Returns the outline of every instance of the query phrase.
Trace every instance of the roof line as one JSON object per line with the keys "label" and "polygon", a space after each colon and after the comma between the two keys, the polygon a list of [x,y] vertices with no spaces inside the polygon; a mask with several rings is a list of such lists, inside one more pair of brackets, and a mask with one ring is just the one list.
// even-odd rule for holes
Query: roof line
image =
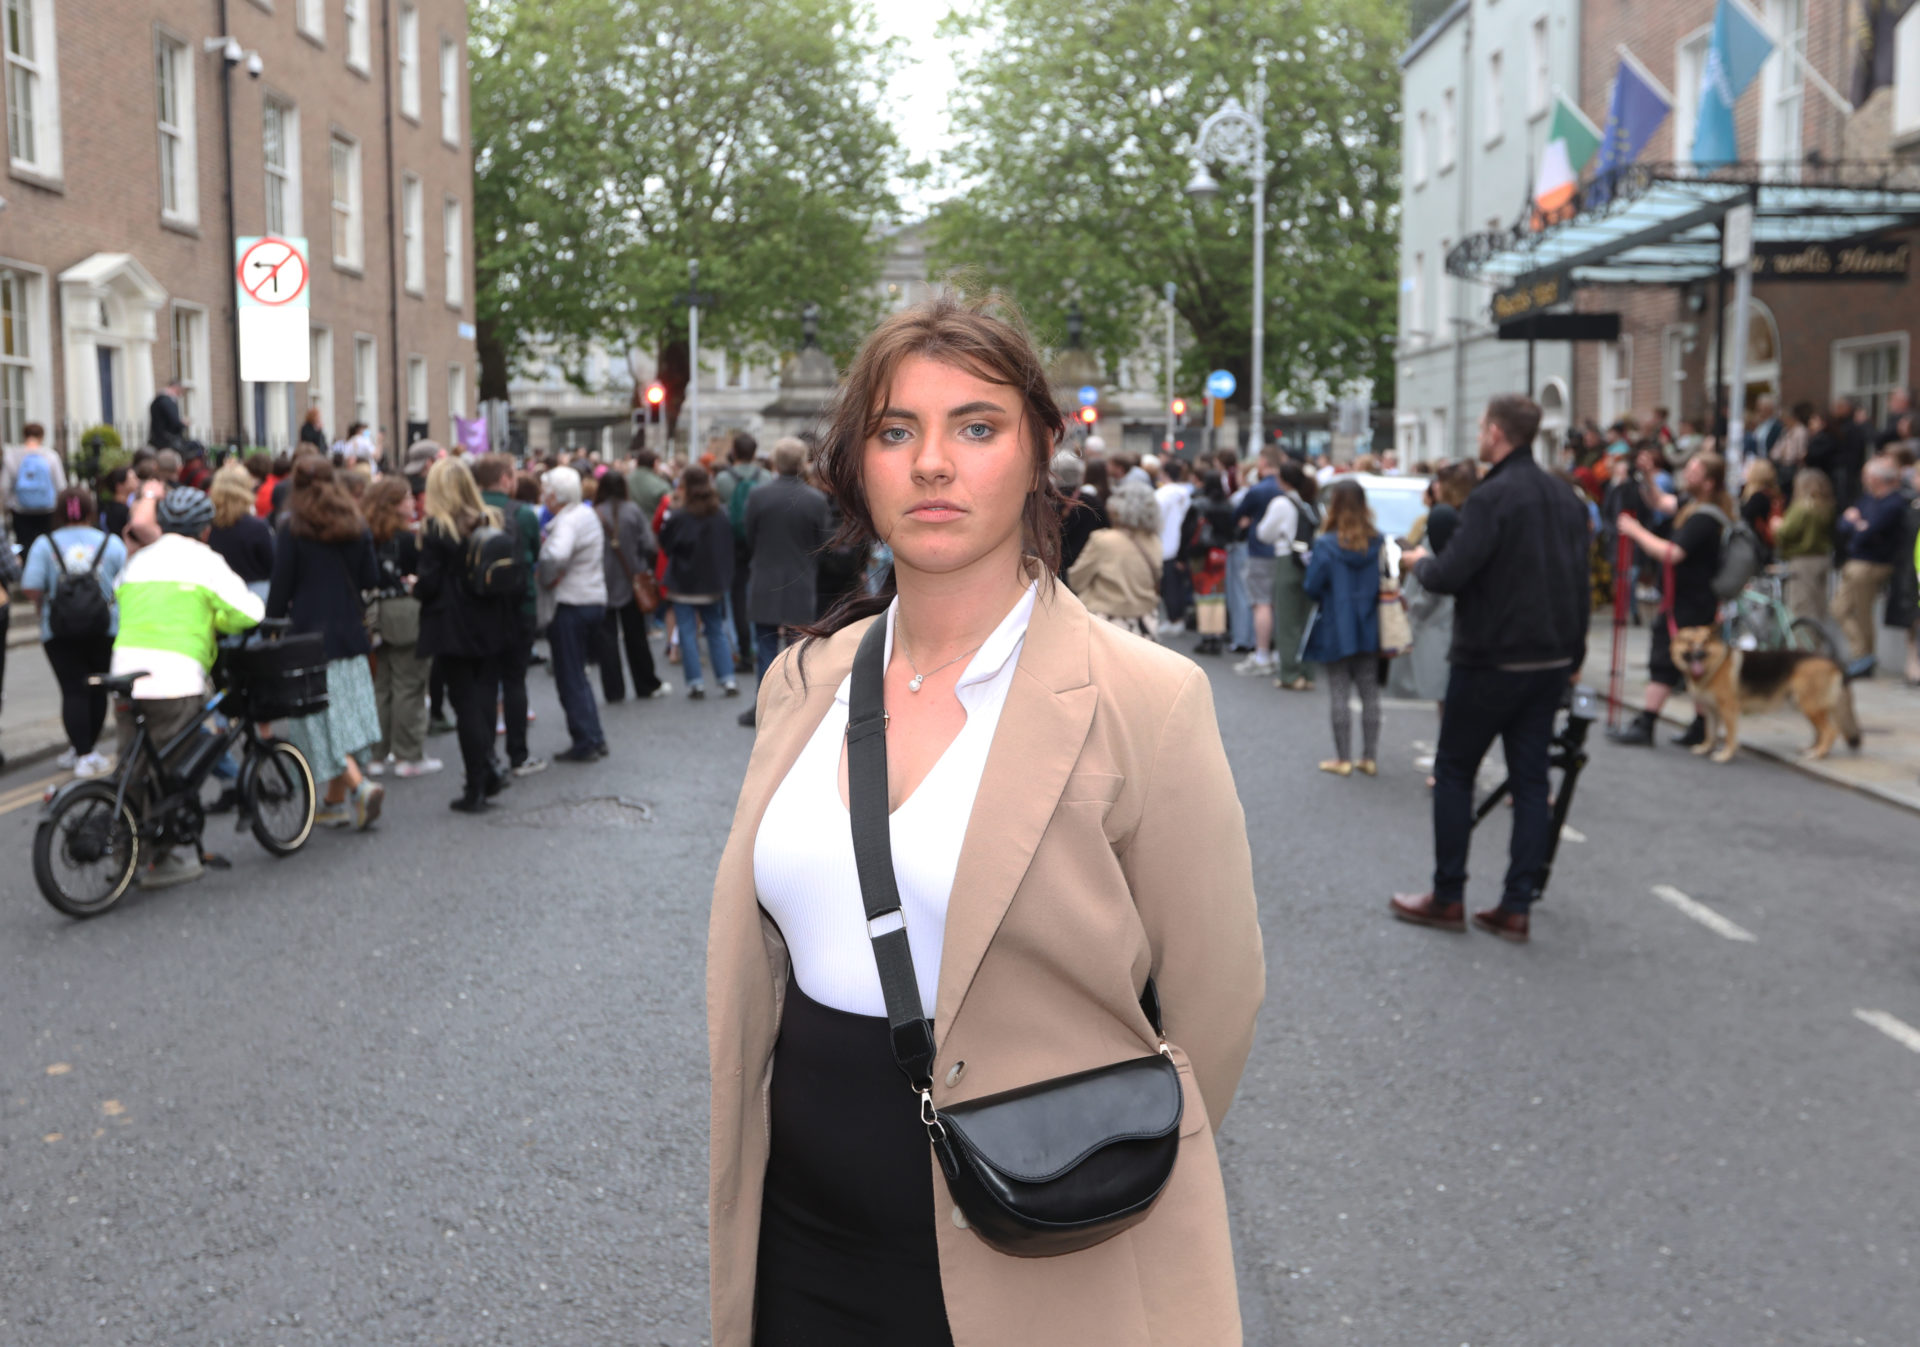
{"label": "roof line", "polygon": [[1404,71],[1427,47],[1431,46],[1454,21],[1468,11],[1471,0],[1454,0],[1453,4],[1416,37],[1398,60],[1399,67]]}

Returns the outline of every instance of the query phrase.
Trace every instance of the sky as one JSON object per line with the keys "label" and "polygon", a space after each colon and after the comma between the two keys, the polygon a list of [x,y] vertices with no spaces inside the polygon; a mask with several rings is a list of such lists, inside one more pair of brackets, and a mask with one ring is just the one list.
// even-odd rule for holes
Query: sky
{"label": "sky", "polygon": [[[935,37],[936,26],[952,9],[973,10],[973,0],[874,0],[873,7],[882,36],[902,39],[902,67],[887,87],[886,110],[909,154],[916,160],[932,160],[937,172],[940,159],[949,141],[948,100],[957,82],[953,63],[960,44]],[[917,214],[946,194],[935,182],[907,187],[905,198],[910,214]]]}

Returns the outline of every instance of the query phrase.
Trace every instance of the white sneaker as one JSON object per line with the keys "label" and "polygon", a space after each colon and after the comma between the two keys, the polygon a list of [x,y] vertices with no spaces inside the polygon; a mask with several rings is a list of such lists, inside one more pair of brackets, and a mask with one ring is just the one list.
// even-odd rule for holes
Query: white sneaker
{"label": "white sneaker", "polygon": [[164,853],[137,877],[137,886],[145,890],[161,889],[201,878],[205,867],[196,855],[184,855],[178,851],[169,851]]}
{"label": "white sneaker", "polygon": [[346,801],[335,804],[322,803],[316,807],[314,819],[315,826],[331,828],[352,828],[355,823],[354,811]]}
{"label": "white sneaker", "polygon": [[108,774],[113,769],[113,761],[104,755],[97,752],[91,752],[79,758],[72,766],[75,776],[81,779],[95,778]]}
{"label": "white sneaker", "polygon": [[395,759],[393,754],[390,753],[383,758],[374,758],[365,765],[365,772],[368,776],[377,777],[383,776]]}
{"label": "white sneaker", "polygon": [[432,774],[443,770],[444,765],[441,760],[431,757],[426,757],[418,761],[399,762],[395,768],[395,776],[406,779]]}
{"label": "white sneaker", "polygon": [[649,694],[649,699],[661,699],[671,696],[674,688],[670,682],[662,680],[659,686]]}
{"label": "white sneaker", "polygon": [[1271,656],[1263,657],[1256,651],[1234,665],[1233,672],[1238,675],[1253,676],[1272,673],[1276,662]]}
{"label": "white sneaker", "polygon": [[547,760],[539,757],[530,757],[510,769],[512,776],[524,778],[547,770],[549,764]]}
{"label": "white sneaker", "polygon": [[71,770],[75,767],[79,755],[73,747],[70,746],[55,758],[55,766],[61,770]]}

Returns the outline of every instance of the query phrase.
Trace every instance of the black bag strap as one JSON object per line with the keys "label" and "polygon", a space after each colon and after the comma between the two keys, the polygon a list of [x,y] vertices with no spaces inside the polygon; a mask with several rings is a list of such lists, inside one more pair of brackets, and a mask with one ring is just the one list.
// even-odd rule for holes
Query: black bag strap
{"label": "black bag strap", "polygon": [[[931,1024],[923,1014],[891,854],[884,698],[886,615],[873,622],[860,643],[852,668],[847,736],[849,809],[854,852],[868,928],[886,1008],[893,1054],[915,1091],[930,1090],[935,1047]],[[877,924],[889,917],[900,918],[890,929],[877,930]]]}
{"label": "black bag strap", "polygon": [[[886,742],[888,718],[884,708],[885,653],[887,618],[883,613],[864,634],[852,665],[847,736],[849,809],[854,853],[868,929],[881,984],[895,1060],[916,1092],[930,1091],[935,1050],[932,1025],[923,1014],[891,853]],[[1164,1034],[1158,989],[1150,976],[1139,1003],[1157,1036]],[[876,922],[898,916],[897,924],[876,933]]]}

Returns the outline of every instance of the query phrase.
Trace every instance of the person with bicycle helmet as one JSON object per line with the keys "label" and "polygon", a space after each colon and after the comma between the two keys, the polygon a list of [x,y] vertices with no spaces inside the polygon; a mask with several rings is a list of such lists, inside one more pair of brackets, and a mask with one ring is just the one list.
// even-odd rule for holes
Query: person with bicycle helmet
{"label": "person with bicycle helmet", "polygon": [[[116,595],[120,617],[110,670],[116,675],[142,673],[131,689],[139,713],[156,743],[167,744],[203,714],[218,637],[248,631],[264,618],[264,603],[206,542],[214,521],[214,507],[205,492],[184,485],[169,489],[156,505],[159,539],[135,552],[126,564]],[[160,888],[197,879],[203,871],[200,858],[161,850],[138,879],[143,888]],[[115,708],[121,762],[136,735],[136,705],[123,703]]]}

